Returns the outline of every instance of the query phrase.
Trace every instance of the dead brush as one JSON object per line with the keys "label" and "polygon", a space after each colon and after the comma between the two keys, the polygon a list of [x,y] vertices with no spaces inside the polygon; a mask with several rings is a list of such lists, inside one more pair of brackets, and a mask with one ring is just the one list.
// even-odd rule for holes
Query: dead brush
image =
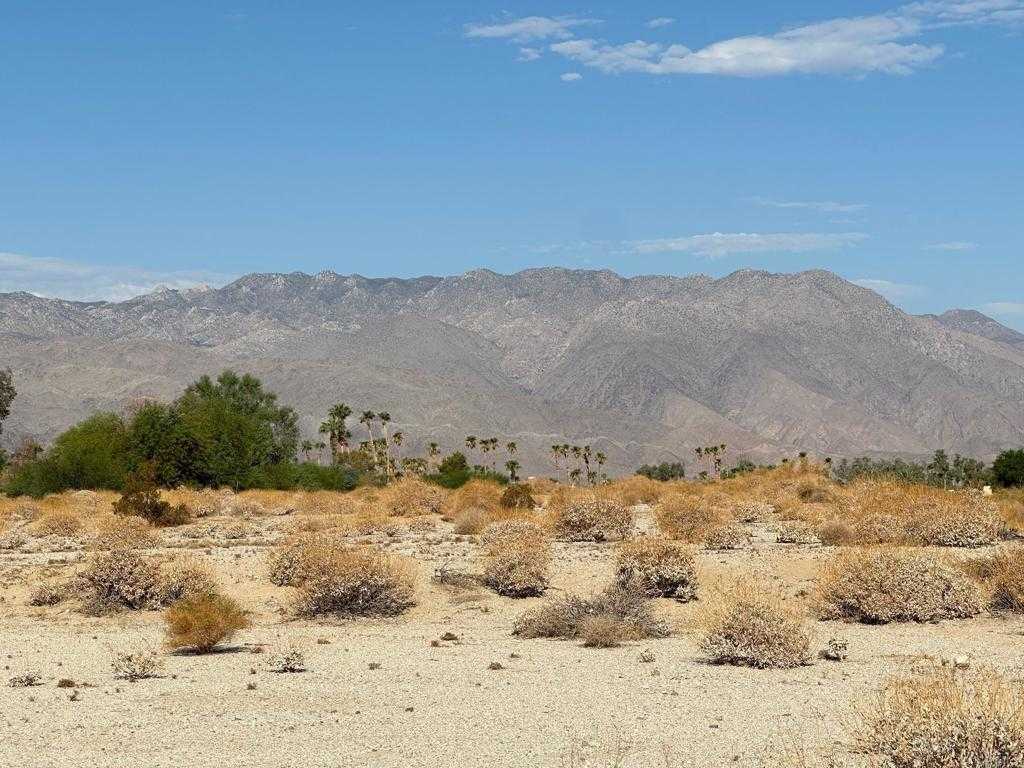
{"label": "dead brush", "polygon": [[669,490],[671,484],[657,481],[640,475],[635,475],[630,477],[619,479],[600,487],[599,491],[602,497],[610,499],[626,507],[632,507],[640,504],[653,505]]}
{"label": "dead brush", "polygon": [[484,583],[500,595],[517,598],[540,595],[546,590],[549,581],[548,574],[551,558],[551,547],[544,530],[533,522],[522,520],[494,523],[486,528],[481,539],[485,549],[483,579]]}
{"label": "dead brush", "polygon": [[167,647],[173,650],[190,649],[198,653],[209,653],[219,644],[232,638],[237,632],[247,628],[251,624],[246,614],[233,599],[219,594],[211,593],[180,600],[169,607],[165,613]]}
{"label": "dead brush", "polygon": [[607,499],[591,498],[572,502],[562,507],[557,507],[551,512],[550,524],[555,537],[567,541],[589,541],[600,542],[617,541],[629,536],[633,528],[633,514],[628,508]]}
{"label": "dead brush", "polygon": [[348,615],[374,615],[389,616],[401,613],[414,604],[416,576],[413,564],[408,560],[391,555],[372,547],[352,548],[331,546],[311,547],[301,554],[297,574],[291,578],[300,591],[293,606],[296,613],[303,616],[313,616],[325,614]]}
{"label": "dead brush", "polygon": [[469,509],[479,509],[491,513],[500,507],[501,496],[503,491],[502,486],[492,481],[473,479],[466,483],[449,495],[442,508],[442,519],[451,522],[462,512]]}
{"label": "dead brush", "polygon": [[981,557],[965,561],[962,568],[981,585],[986,597],[986,603],[990,609],[1024,613],[1024,545],[1014,545]]}
{"label": "dead brush", "polygon": [[348,544],[339,537],[331,534],[315,533],[308,535],[304,535],[275,548],[268,557],[269,578],[272,583],[278,586],[298,586],[308,580],[320,563],[330,560],[335,555],[348,551]]}
{"label": "dead brush", "polygon": [[155,562],[142,557],[132,550],[120,549],[95,555],[77,578],[77,590],[82,594],[86,613],[99,614],[120,608],[137,609],[149,609],[159,605],[161,594],[159,565]]}
{"label": "dead brush", "polygon": [[824,619],[840,619],[872,624],[895,622],[925,622],[974,616],[981,611],[981,592],[962,569],[950,564],[946,559],[931,553],[891,547],[873,547],[859,550],[844,550],[823,567],[818,582],[818,599],[820,616]]}
{"label": "dead brush", "polygon": [[1024,768],[1024,699],[1020,688],[993,671],[985,669],[969,670],[936,667],[890,680],[872,702],[860,708],[855,734],[856,750],[895,768]]}
{"label": "dead brush", "polygon": [[692,600],[696,594],[696,575],[693,550],[677,542],[655,537],[640,537],[621,544],[618,550],[615,565],[616,582],[624,587],[634,583],[639,584],[648,596],[672,598],[681,602]]}
{"label": "dead brush", "polygon": [[476,535],[481,533],[488,527],[493,524],[506,521],[527,520],[532,520],[534,516],[525,510],[520,509],[500,507],[491,511],[475,508],[470,508],[459,513],[455,518],[453,524],[453,532],[460,535]]}
{"label": "dead brush", "polygon": [[803,613],[796,608],[787,604],[780,596],[747,585],[737,584],[718,596],[705,613],[701,649],[712,663],[775,669],[791,668],[808,664],[811,658],[811,636]]}
{"label": "dead brush", "polygon": [[417,477],[404,477],[382,489],[380,496],[379,506],[387,515],[394,516],[411,517],[436,514],[440,512],[446,498],[446,493],[441,487],[428,483]]}
{"label": "dead brush", "polygon": [[38,536],[57,536],[69,538],[74,538],[82,531],[83,525],[81,519],[74,513],[69,510],[63,509],[48,512],[37,519],[31,526],[32,531]]}
{"label": "dead brush", "polygon": [[674,493],[664,495],[655,510],[656,521],[661,531],[670,538],[695,544],[704,543],[710,533],[732,522],[731,517],[726,509],[711,502],[702,495]]}
{"label": "dead brush", "polygon": [[642,586],[633,583],[625,587],[614,584],[597,595],[587,598],[571,594],[557,597],[520,615],[513,624],[513,634],[527,638],[576,638],[581,636],[585,620],[598,616],[611,617],[619,622],[621,628],[620,639],[637,639],[666,637],[669,633],[668,625],[656,616]]}
{"label": "dead brush", "polygon": [[108,515],[100,518],[96,521],[96,534],[92,545],[98,549],[140,549],[152,547],[156,542],[156,536],[152,525],[142,518],[134,516],[124,516]]}

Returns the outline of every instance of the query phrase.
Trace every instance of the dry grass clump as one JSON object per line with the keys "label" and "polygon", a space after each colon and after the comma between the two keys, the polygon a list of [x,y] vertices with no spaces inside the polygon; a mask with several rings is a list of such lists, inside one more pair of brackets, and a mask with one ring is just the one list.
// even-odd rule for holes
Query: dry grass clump
{"label": "dry grass clump", "polygon": [[485,547],[483,582],[500,595],[516,598],[541,595],[548,586],[548,570],[551,558],[550,545],[543,529],[530,521],[508,521],[491,524],[484,532],[482,542]]}
{"label": "dry grass clump", "polygon": [[299,587],[294,609],[300,615],[311,616],[323,614],[356,615],[397,615],[414,604],[415,571],[409,562],[371,547],[357,548],[347,547],[334,540],[319,537],[311,540],[300,541],[278,552],[271,564],[271,577],[274,582]]}
{"label": "dry grass clump", "polygon": [[584,618],[580,625],[579,634],[583,641],[583,647],[604,648],[618,647],[624,639],[627,639],[623,621],[616,616],[607,614],[600,614]]}
{"label": "dry grass clump", "polygon": [[587,598],[572,594],[558,597],[525,612],[516,619],[513,628],[513,634],[528,638],[580,638],[586,620],[597,616],[612,617],[620,624],[619,639],[639,639],[665,637],[670,633],[667,624],[654,614],[650,601],[640,585],[632,584],[624,587],[614,583],[600,594]]}
{"label": "dry grass clump", "polygon": [[696,593],[696,576],[693,551],[680,543],[660,538],[643,537],[622,543],[619,548],[615,565],[617,583],[624,587],[634,582],[640,585],[648,596],[673,598],[681,602],[693,599]]}
{"label": "dry grass clump", "polygon": [[67,586],[62,584],[52,584],[44,583],[38,585],[31,591],[28,601],[29,605],[39,607],[56,605],[63,601],[67,595]]}
{"label": "dry grass clump", "polygon": [[992,671],[933,668],[922,673],[895,678],[886,685],[873,703],[861,710],[861,722],[855,735],[858,751],[880,759],[893,768],[1024,768],[1024,699],[1019,688]]}
{"label": "dry grass clump", "polygon": [[966,618],[978,614],[981,609],[981,592],[961,569],[949,564],[945,559],[930,553],[885,547],[842,552],[823,568],[818,585],[818,594],[822,618],[851,620],[871,624],[895,622],[926,622],[949,618]]}
{"label": "dry grass clump", "polygon": [[655,513],[658,526],[665,535],[671,538],[692,543],[704,543],[709,533],[721,528],[732,520],[724,508],[711,502],[702,495],[678,493],[664,495],[657,507]]}
{"label": "dry grass clump", "polygon": [[813,526],[809,523],[797,520],[785,521],[778,525],[776,531],[778,543],[806,545],[819,543],[819,539]]}
{"label": "dry grass clump", "polygon": [[787,605],[779,596],[750,587],[738,585],[727,592],[707,613],[705,630],[701,645],[702,650],[713,663],[762,668],[791,668],[807,664],[811,658],[811,638],[803,614],[795,608]]}
{"label": "dry grass clump", "polygon": [[160,582],[160,604],[169,605],[181,600],[192,599],[216,593],[217,587],[215,579],[210,569],[198,561],[190,558],[170,564],[161,571]]}
{"label": "dry grass clump", "polygon": [[521,509],[514,509],[500,508],[490,511],[477,508],[470,508],[459,513],[455,518],[453,524],[454,532],[461,535],[476,535],[481,533],[489,526],[497,522],[533,519],[532,515]]}
{"label": "dry grass clump", "polygon": [[1024,613],[1024,546],[1016,545],[964,563],[965,570],[981,584],[986,596],[986,604],[993,610],[1007,610],[1017,613]]}
{"label": "dry grass clump", "polygon": [[163,668],[163,661],[155,652],[148,650],[121,651],[116,654],[111,664],[115,679],[122,679],[133,682],[158,676]]}
{"label": "dry grass clump", "polygon": [[216,593],[200,595],[180,600],[169,607],[165,613],[166,633],[166,646],[171,649],[189,648],[198,653],[206,653],[222,642],[230,639],[238,632],[248,627],[250,623],[247,615],[233,599]]}
{"label": "dry grass clump", "polygon": [[502,494],[500,501],[501,508],[510,509],[520,509],[531,510],[536,506],[536,502],[528,485],[522,484],[513,484],[508,486]]}
{"label": "dry grass clump", "polygon": [[144,558],[135,552],[127,549],[119,549],[95,555],[85,569],[78,574],[77,581],[88,613],[99,614],[120,608],[137,609],[151,609],[159,606],[161,602],[160,568],[156,562]]}
{"label": "dry grass clump", "polygon": [[381,491],[379,503],[387,515],[410,517],[440,513],[447,493],[441,487],[428,483],[417,477],[404,477],[389,485]]}
{"label": "dry grass clump", "polygon": [[661,482],[639,475],[629,477],[616,480],[600,488],[602,497],[611,499],[627,507],[643,504],[652,505],[658,502],[671,486],[669,483]]}
{"label": "dry grass clump", "polygon": [[817,529],[816,534],[818,538],[824,545],[829,546],[845,545],[854,543],[857,538],[855,530],[847,523],[841,520],[835,519],[824,521]]}
{"label": "dry grass clump", "polygon": [[704,539],[704,546],[710,550],[728,550],[739,549],[750,542],[751,536],[742,526],[735,524],[725,524],[709,530]]}
{"label": "dry grass clump", "polygon": [[557,538],[569,541],[590,541],[601,542],[621,540],[631,533],[633,526],[633,516],[629,509],[613,501],[602,499],[591,498],[572,502],[563,507],[558,507],[553,510],[551,517],[551,527]]}
{"label": "dry grass clump", "polygon": [[817,477],[809,477],[799,482],[795,489],[795,495],[802,503],[812,503],[827,504],[834,500],[834,495],[832,490],[824,479]]}
{"label": "dry grass clump", "polygon": [[157,542],[153,527],[145,520],[136,516],[119,516],[111,515],[100,518],[96,523],[96,537],[94,541],[94,547],[101,549],[139,549],[151,547]]}
{"label": "dry grass clump", "polygon": [[474,508],[490,512],[497,510],[500,506],[501,495],[503,491],[502,486],[492,481],[472,479],[449,495],[442,508],[442,517],[447,521],[452,521],[463,511]]}
{"label": "dry grass clump", "polygon": [[61,509],[48,512],[37,519],[32,525],[32,529],[35,534],[42,536],[58,536],[73,538],[82,530],[83,525],[77,514],[65,509]]}

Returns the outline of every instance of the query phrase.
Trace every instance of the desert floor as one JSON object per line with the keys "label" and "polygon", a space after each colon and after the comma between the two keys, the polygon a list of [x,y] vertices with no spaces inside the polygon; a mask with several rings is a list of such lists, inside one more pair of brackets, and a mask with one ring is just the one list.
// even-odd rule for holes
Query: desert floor
{"label": "desert floor", "polygon": [[[1024,676],[1024,618],[998,615],[930,625],[871,626],[817,622],[817,646],[834,636],[849,643],[849,658],[841,663],[822,660],[795,670],[768,671],[707,664],[699,652],[700,614],[717,585],[739,577],[773,585],[793,599],[807,600],[827,547],[775,544],[769,531],[755,530],[754,542],[744,550],[699,554],[700,599],[685,605],[662,599],[658,607],[674,626],[674,636],[606,649],[584,648],[577,642],[512,637],[513,618],[540,599],[512,600],[478,587],[457,588],[432,581],[437,568],[474,571],[478,549],[472,537],[455,536],[444,521],[431,531],[365,538],[416,559],[421,570],[417,606],[399,618],[300,622],[287,617],[291,589],[269,585],[265,560],[278,520],[254,521],[254,537],[239,541],[186,539],[165,530],[158,554],[183,550],[215,567],[225,591],[253,613],[254,624],[223,651],[207,655],[167,654],[162,677],[131,683],[114,679],[110,660],[118,650],[160,647],[163,625],[157,612],[124,612],[111,617],[89,618],[67,604],[46,608],[28,607],[27,596],[33,585],[68,573],[84,555],[77,551],[0,552],[0,646],[6,678],[31,671],[41,676],[40,685],[22,688],[0,686],[0,766],[391,766],[432,768],[474,766],[768,766],[794,748],[820,749],[843,742],[853,708],[890,676],[927,656],[995,667],[1017,680]],[[558,543],[552,591],[595,592],[610,580],[614,545]],[[283,674],[267,670],[266,650],[285,645],[297,645],[306,656],[306,672]],[[65,678],[76,682],[76,689],[56,687]],[[638,657],[647,648],[655,657],[647,663]]]}

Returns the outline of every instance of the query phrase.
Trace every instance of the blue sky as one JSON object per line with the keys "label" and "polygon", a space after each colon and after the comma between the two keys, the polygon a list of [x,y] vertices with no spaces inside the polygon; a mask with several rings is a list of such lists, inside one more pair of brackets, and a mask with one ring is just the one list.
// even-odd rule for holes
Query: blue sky
{"label": "blue sky", "polygon": [[785,272],[822,266],[877,289],[913,312],[973,306],[1024,329],[1024,0],[929,0],[907,4],[876,2],[641,2],[604,4],[453,2],[12,2],[0,2],[0,288],[79,298],[122,298],[162,284],[219,283],[249,271],[333,270],[374,276],[458,273],[481,266],[504,272],[541,265],[613,269],[621,273],[725,274],[745,266]]}

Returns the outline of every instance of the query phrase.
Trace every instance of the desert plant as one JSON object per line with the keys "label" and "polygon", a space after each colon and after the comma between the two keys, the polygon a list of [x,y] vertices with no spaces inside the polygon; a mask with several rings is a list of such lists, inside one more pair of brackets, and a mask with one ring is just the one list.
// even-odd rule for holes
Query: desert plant
{"label": "desert plant", "polygon": [[547,573],[551,557],[549,543],[543,530],[535,524],[527,521],[505,521],[490,525],[484,532],[482,542],[485,547],[483,582],[502,596],[517,598],[541,595],[549,585]]}
{"label": "desert plant", "polygon": [[674,493],[662,497],[656,509],[656,518],[659,528],[668,537],[692,543],[704,543],[709,534],[723,527],[730,521],[730,517],[725,509],[699,495]]}
{"label": "desert plant", "polygon": [[551,524],[555,537],[570,541],[591,541],[602,542],[619,540],[628,536],[632,530],[633,524],[632,514],[627,508],[610,500],[596,499],[587,499],[572,502],[553,511]]}
{"label": "desert plant", "polygon": [[625,587],[614,584],[597,595],[587,598],[571,594],[555,598],[520,615],[514,623],[513,634],[529,638],[547,637],[552,638],[579,638],[584,620],[599,615],[615,617],[622,625],[622,638],[636,639],[664,637],[669,634],[668,626],[655,615],[642,586],[633,583]]}
{"label": "desert plant", "polygon": [[59,536],[71,538],[81,531],[82,523],[78,516],[68,510],[57,510],[45,514],[33,523],[32,529],[39,535],[46,536]]}
{"label": "desert plant", "polygon": [[48,584],[44,583],[38,585],[31,591],[28,601],[30,605],[39,607],[56,605],[63,601],[67,594],[67,589],[66,585],[56,584]]}
{"label": "desert plant", "polygon": [[1024,698],[1018,688],[991,670],[964,670],[938,667],[890,680],[871,704],[862,708],[855,736],[858,750],[881,760],[892,768],[1024,768]]}
{"label": "desert plant", "polygon": [[965,570],[981,584],[986,596],[989,607],[995,610],[1006,610],[1018,613],[1024,613],[1024,546],[1016,545],[964,563]]}
{"label": "desert plant", "polygon": [[152,526],[144,519],[134,516],[115,516],[111,515],[103,518],[97,522],[97,534],[94,543],[98,549],[137,549],[146,548],[154,545],[156,540]]}
{"label": "desert plant", "polygon": [[189,648],[199,653],[206,653],[222,642],[231,638],[239,631],[248,627],[250,622],[246,614],[232,598],[217,594],[203,594],[176,602],[167,609],[164,616],[166,625],[166,645],[171,649]]}
{"label": "desert plant", "polygon": [[616,616],[604,614],[585,617],[580,624],[579,633],[585,647],[606,648],[618,647],[629,634],[622,620]]}
{"label": "desert plant", "polygon": [[155,652],[148,650],[133,650],[116,653],[111,663],[115,679],[122,679],[133,682],[158,676],[163,669],[163,661]]}
{"label": "desert plant", "polygon": [[934,554],[890,547],[881,547],[862,550],[844,550],[825,566],[819,579],[818,593],[821,616],[827,619],[843,619],[875,624],[880,623],[913,621],[924,622],[948,618],[963,618],[976,615],[981,609],[981,593],[965,573]]}
{"label": "desert plant", "polygon": [[308,567],[299,586],[300,592],[295,604],[296,613],[311,616],[323,614],[358,615],[397,615],[414,604],[415,574],[411,564],[404,560],[370,547],[319,551],[306,561]]}
{"label": "desert plant", "polygon": [[216,584],[213,576],[209,568],[195,560],[186,560],[172,564],[161,571],[159,589],[159,600],[162,605],[169,605],[184,599],[193,599],[216,592]]}
{"label": "desert plant", "polygon": [[415,516],[433,514],[440,512],[446,497],[445,491],[438,485],[427,483],[417,477],[404,477],[384,488],[382,495],[381,503],[387,514],[397,516]]}
{"label": "desert plant", "polygon": [[182,525],[189,521],[190,515],[186,506],[182,505],[173,506],[169,503],[161,499],[156,477],[156,470],[152,464],[144,464],[137,470],[129,474],[121,498],[113,504],[113,512],[117,515],[139,517],[154,525],[164,527]]}
{"label": "desert plant", "polygon": [[95,555],[77,578],[79,590],[83,597],[87,612],[100,613],[119,608],[141,609],[156,607],[160,602],[160,570],[158,565],[127,549],[118,549]]}
{"label": "desert plant", "polygon": [[686,546],[669,540],[651,537],[643,537],[621,543],[618,551],[615,566],[617,583],[623,586],[638,582],[649,596],[668,597],[684,602],[695,598],[696,577],[693,552]]}
{"label": "desert plant", "polygon": [[704,537],[704,544],[707,549],[714,550],[727,550],[738,549],[750,542],[750,534],[741,526],[734,524],[724,524],[709,529]]}
{"label": "desert plant", "polygon": [[507,487],[502,494],[500,499],[500,503],[503,508],[510,509],[523,509],[532,510],[536,505],[529,486],[524,484],[512,484]]}
{"label": "desert plant", "polygon": [[811,639],[803,616],[798,610],[786,605],[779,596],[753,588],[737,585],[723,595],[716,605],[709,609],[701,648],[712,662],[759,668],[791,668],[808,663],[811,657]]}
{"label": "desert plant", "polygon": [[285,645],[274,649],[266,656],[266,666],[273,673],[294,673],[306,671],[305,656],[301,649],[293,645]]}

